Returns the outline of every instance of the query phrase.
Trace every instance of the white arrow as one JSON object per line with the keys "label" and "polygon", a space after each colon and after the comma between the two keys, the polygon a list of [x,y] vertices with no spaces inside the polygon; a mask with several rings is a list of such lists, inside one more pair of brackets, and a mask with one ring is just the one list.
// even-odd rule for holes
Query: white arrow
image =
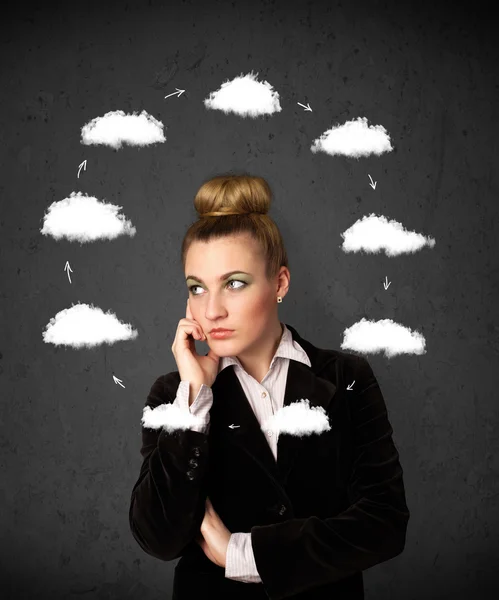
{"label": "white arrow", "polygon": [[373,181],[370,175],[371,174],[368,174],[370,179],[371,179],[371,183],[368,185],[372,185],[370,186],[373,187],[374,190],[376,187],[376,183],[373,183]]}
{"label": "white arrow", "polygon": [[240,427],[241,426],[230,424],[232,425],[229,425],[230,428]]}
{"label": "white arrow", "polygon": [[113,378],[115,383],[119,383],[124,389],[126,387],[120,382],[123,381],[117,378],[113,375]]}
{"label": "white arrow", "polygon": [[355,382],[355,379],[352,383],[347,386],[347,390],[351,391],[352,389],[351,385],[352,386],[353,386]]}
{"label": "white arrow", "polygon": [[79,175],[82,167],[83,167],[85,171],[86,170],[86,166],[87,160],[86,159],[79,165],[78,176],[79,179]]}
{"label": "white arrow", "polygon": [[69,273],[70,269],[72,272],[72,270],[70,266],[68,261],[67,260],[66,265],[65,264],[64,270],[68,270],[67,271],[70,282],[71,284],[71,279]]}
{"label": "white arrow", "polygon": [[173,93],[166,96],[165,95],[165,99],[169,97],[170,96],[175,95],[177,92],[179,98],[181,94],[185,92],[185,90],[181,90],[178,88],[174,88],[178,91]]}
{"label": "white arrow", "polygon": [[307,105],[302,104],[298,102],[297,103],[297,104],[305,108],[306,111],[312,112],[312,110],[308,102]]}
{"label": "white arrow", "polygon": [[384,289],[387,290],[389,286],[391,283],[392,282],[388,283],[387,277],[385,277],[386,283],[382,284],[384,285]]}

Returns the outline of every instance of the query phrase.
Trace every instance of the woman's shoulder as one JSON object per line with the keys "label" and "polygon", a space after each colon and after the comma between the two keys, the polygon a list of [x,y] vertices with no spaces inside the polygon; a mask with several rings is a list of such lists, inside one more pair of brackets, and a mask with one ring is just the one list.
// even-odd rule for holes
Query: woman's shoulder
{"label": "woman's shoulder", "polygon": [[332,362],[336,363],[341,366],[357,366],[364,365],[368,362],[367,358],[363,355],[359,353],[350,352],[343,350],[335,348],[318,348],[319,352],[326,354],[330,359],[325,361],[329,363]]}
{"label": "woman's shoulder", "polygon": [[330,356],[329,360],[326,359],[320,371],[319,375],[330,379],[333,383],[347,380],[351,381],[355,379],[359,383],[374,376],[371,366],[367,358],[361,354],[338,349],[328,349],[324,348],[320,350]]}

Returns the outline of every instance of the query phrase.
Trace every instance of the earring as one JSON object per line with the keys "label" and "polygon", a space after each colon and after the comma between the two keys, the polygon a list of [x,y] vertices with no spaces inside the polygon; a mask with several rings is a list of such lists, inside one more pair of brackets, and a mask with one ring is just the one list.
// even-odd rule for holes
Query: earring
{"label": "earring", "polygon": [[278,296],[277,299],[277,301],[278,303],[282,303],[282,297]]}

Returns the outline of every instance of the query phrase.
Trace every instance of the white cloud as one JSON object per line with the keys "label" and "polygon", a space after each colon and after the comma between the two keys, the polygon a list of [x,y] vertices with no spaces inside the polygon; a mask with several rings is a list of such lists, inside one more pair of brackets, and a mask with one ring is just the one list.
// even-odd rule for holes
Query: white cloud
{"label": "white cloud", "polygon": [[44,217],[44,223],[41,233],[45,235],[50,235],[56,239],[66,238],[72,241],[89,242],[101,239],[114,239],[121,235],[127,234],[133,237],[137,230],[121,215],[116,214],[123,207],[113,204],[100,202],[97,198],[79,193],[72,192],[70,196],[57,202],[52,203],[48,208],[47,213]]}
{"label": "white cloud", "polygon": [[144,146],[167,140],[163,133],[163,124],[145,111],[139,114],[126,115],[122,110],[107,112],[104,116],[95,118],[81,128],[82,139],[81,143],[85,145],[107,145],[117,149],[121,148],[122,144],[128,144],[132,146]]}
{"label": "white cloud", "polygon": [[309,435],[313,433],[321,433],[330,429],[328,418],[323,408],[319,406],[311,408],[308,399],[303,399],[282,408],[269,418],[264,421],[261,426],[262,431],[269,429],[281,433],[285,433],[298,436]]}
{"label": "white cloud", "polygon": [[426,245],[432,248],[435,246],[435,240],[417,233],[404,230],[403,226],[394,220],[389,221],[383,216],[377,216],[372,214],[359,220],[342,234],[344,241],[341,247],[346,253],[364,250],[369,253],[378,253],[383,249],[388,256],[396,256],[403,253],[413,253]]}
{"label": "white cloud", "polygon": [[131,325],[120,322],[116,316],[110,312],[105,313],[99,308],[83,304],[78,304],[68,309],[64,309],[56,314],[46,326],[46,331],[42,334],[44,342],[56,345],[64,345],[71,346],[77,349],[84,347],[91,348],[104,343],[112,344],[118,341],[131,340],[137,338],[138,332],[132,329]]}
{"label": "white cloud", "polygon": [[267,81],[261,82],[256,81],[256,76],[251,73],[245,76],[240,76],[235,78],[231,81],[224,82],[219,90],[210,93],[210,97],[203,102],[207,108],[222,110],[226,113],[232,112],[244,117],[249,116],[253,117],[266,114],[270,114],[282,111],[279,101],[279,96],[277,92],[273,91],[272,87]]}
{"label": "white cloud", "polygon": [[341,345],[341,349],[362,353],[376,353],[384,351],[386,356],[390,358],[400,354],[423,354],[426,352],[425,347],[425,340],[423,335],[388,319],[383,319],[376,322],[368,320],[364,318],[345,330],[344,335],[344,339]]}
{"label": "white cloud", "polygon": [[189,411],[178,407],[174,404],[166,403],[158,406],[153,409],[147,405],[143,409],[143,416],[141,420],[142,425],[147,428],[158,429],[162,427],[168,432],[178,429],[188,429],[195,425],[200,425],[204,424],[204,420],[197,417]]}
{"label": "white cloud", "polygon": [[367,123],[367,118],[360,118],[349,121],[344,124],[333,127],[325,132],[318,140],[315,140],[310,150],[315,153],[321,151],[331,155],[343,155],[357,158],[363,156],[367,156],[371,154],[379,155],[393,150],[388,133],[382,125],[370,126]]}

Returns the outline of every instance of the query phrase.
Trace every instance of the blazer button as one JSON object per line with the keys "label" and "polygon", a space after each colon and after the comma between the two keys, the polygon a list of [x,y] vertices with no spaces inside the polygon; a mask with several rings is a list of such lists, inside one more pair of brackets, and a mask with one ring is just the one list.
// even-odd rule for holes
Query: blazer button
{"label": "blazer button", "polygon": [[198,462],[196,460],[192,459],[189,460],[189,465],[194,468],[198,466]]}
{"label": "blazer button", "polygon": [[282,504],[279,510],[279,514],[282,515],[285,513],[286,509],[287,508],[283,505]]}
{"label": "blazer button", "polygon": [[194,472],[192,470],[188,470],[190,471],[186,471],[188,472],[186,473],[189,480],[193,480],[194,478]]}
{"label": "blazer button", "polygon": [[199,456],[200,454],[200,448],[198,447],[194,447],[193,449],[193,453],[195,456]]}

